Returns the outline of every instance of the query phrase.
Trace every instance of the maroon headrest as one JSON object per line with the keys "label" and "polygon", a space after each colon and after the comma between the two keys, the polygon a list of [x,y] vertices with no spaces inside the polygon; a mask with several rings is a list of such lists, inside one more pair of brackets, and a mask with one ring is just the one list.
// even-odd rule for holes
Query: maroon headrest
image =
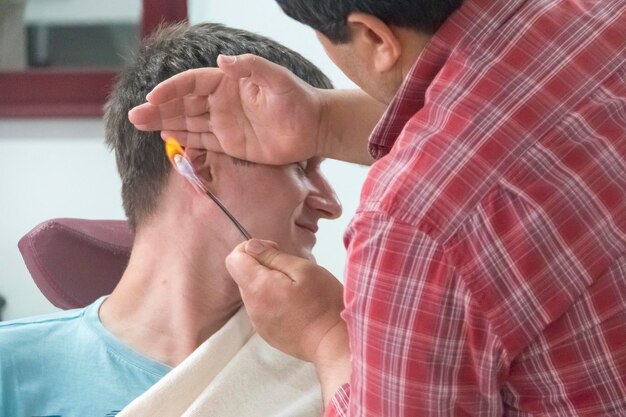
{"label": "maroon headrest", "polygon": [[116,220],[68,219],[52,219],[41,223],[20,239],[18,246],[27,267],[38,287],[49,301],[57,307],[65,309],[84,307],[103,295],[109,294],[118,283],[128,262],[133,238],[126,221]]}

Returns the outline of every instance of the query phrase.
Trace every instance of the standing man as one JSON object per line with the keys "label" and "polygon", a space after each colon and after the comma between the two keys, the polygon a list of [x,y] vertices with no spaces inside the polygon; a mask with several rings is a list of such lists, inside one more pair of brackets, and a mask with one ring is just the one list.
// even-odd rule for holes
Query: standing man
{"label": "standing man", "polygon": [[[237,247],[226,261],[259,333],[277,348],[315,363],[324,390],[327,416],[626,416],[626,233],[626,3],[622,0],[432,0],[382,2],[378,0],[277,0],[286,13],[314,28],[329,56],[363,90],[328,92],[308,87],[289,73],[255,56],[221,57],[218,69],[188,71],[163,83],[148,96],[148,102],[130,112],[130,119],[139,129],[171,131],[191,144],[253,161],[284,163],[316,155],[363,163],[375,158],[364,186],[359,208],[346,233],[347,259],[342,321],[326,300],[330,299],[332,278],[326,271],[255,239]],[[232,112],[232,103],[240,103],[239,112]]]}

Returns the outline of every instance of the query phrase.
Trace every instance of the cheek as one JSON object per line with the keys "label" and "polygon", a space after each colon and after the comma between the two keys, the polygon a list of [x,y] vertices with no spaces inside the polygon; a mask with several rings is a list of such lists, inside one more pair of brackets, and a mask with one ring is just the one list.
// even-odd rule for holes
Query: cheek
{"label": "cheek", "polygon": [[270,233],[277,235],[290,234],[295,221],[302,212],[306,194],[301,192],[301,189],[291,186],[289,187],[285,186],[278,189],[273,189],[263,200],[258,207],[250,207],[252,216],[261,221],[260,227]]}
{"label": "cheek", "polygon": [[288,221],[298,214],[305,201],[306,195],[300,188],[299,188],[292,185],[268,190],[267,189],[262,202],[263,206],[257,208],[267,212],[279,221],[283,220]]}
{"label": "cheek", "polygon": [[239,171],[236,180],[231,181],[228,190],[224,190],[225,196],[228,195],[228,208],[233,210],[233,214],[246,218],[252,228],[267,230],[273,227],[284,229],[286,224],[292,223],[295,216],[297,216],[306,198],[308,190],[307,184],[304,179],[300,177],[296,170],[289,166],[283,167],[250,167],[244,172]]}

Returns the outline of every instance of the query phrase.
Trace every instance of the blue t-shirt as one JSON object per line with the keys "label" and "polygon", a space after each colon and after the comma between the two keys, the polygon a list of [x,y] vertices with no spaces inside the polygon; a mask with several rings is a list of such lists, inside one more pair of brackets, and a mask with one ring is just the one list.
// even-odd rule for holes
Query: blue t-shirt
{"label": "blue t-shirt", "polygon": [[111,417],[163,377],[172,368],[141,355],[124,345],[102,326],[97,314],[104,297],[85,308],[61,312],[43,316],[0,323],[0,417]]}

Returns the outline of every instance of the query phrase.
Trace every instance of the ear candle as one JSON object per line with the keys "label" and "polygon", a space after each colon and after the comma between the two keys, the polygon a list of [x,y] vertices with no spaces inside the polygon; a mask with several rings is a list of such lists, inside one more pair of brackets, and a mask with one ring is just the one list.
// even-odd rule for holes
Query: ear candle
{"label": "ear candle", "polygon": [[164,141],[166,142],[165,147],[166,153],[175,170],[189,181],[195,189],[207,195],[224,213],[228,217],[247,240],[251,239],[251,235],[247,231],[231,213],[226,208],[216,196],[207,189],[197,176],[191,163],[184,153],[184,150],[177,140],[173,137],[169,137]]}

